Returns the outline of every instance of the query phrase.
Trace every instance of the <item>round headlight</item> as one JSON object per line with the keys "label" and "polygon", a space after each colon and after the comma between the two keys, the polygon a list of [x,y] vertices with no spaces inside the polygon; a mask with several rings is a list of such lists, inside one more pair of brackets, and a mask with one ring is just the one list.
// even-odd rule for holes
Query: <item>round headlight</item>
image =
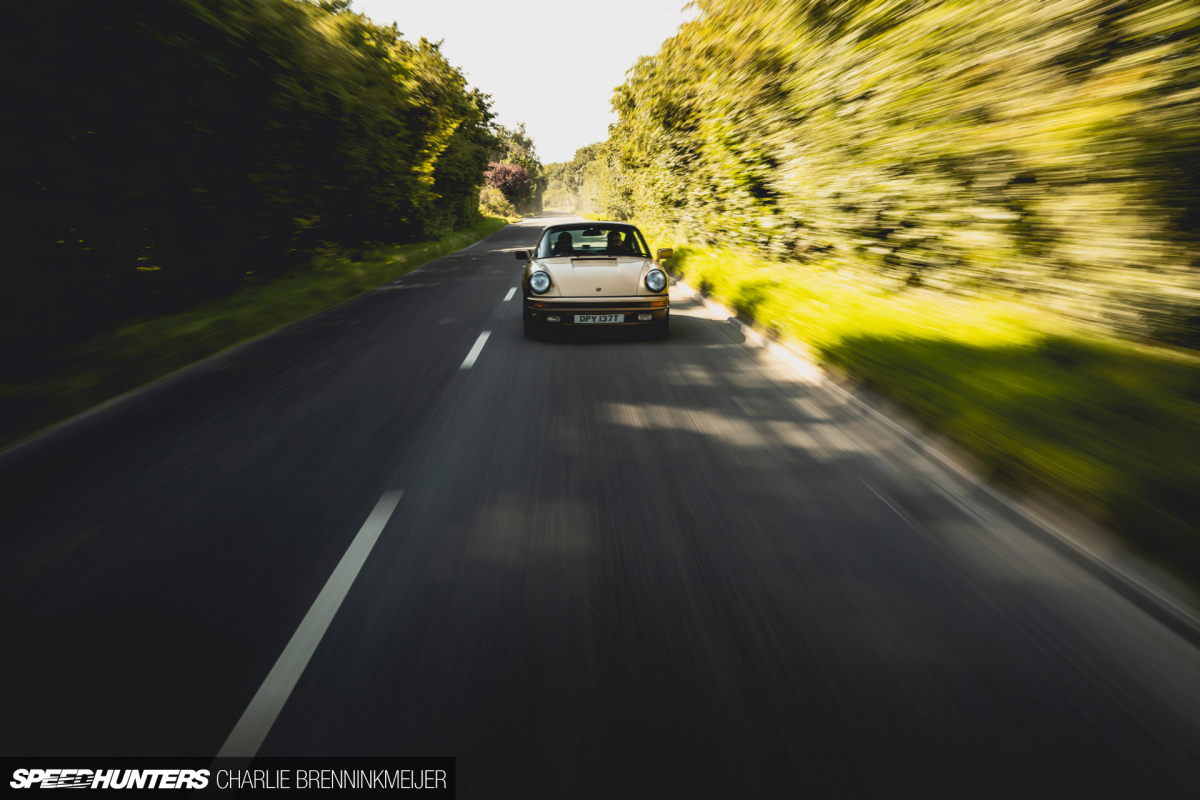
{"label": "round headlight", "polygon": [[662,291],[667,284],[667,277],[660,269],[652,269],[647,274],[645,278],[645,284],[651,291],[658,292]]}
{"label": "round headlight", "polygon": [[532,291],[539,294],[546,292],[549,289],[551,281],[547,273],[543,271],[534,271],[529,278],[529,285]]}

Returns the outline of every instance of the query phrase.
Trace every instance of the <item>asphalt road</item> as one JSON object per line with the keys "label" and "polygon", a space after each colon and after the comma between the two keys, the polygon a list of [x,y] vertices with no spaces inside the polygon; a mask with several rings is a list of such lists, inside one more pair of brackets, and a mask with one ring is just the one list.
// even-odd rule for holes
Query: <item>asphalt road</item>
{"label": "asphalt road", "polygon": [[[664,342],[533,343],[522,338],[515,249],[533,244],[537,223],[516,226],[311,320],[274,334],[0,457],[0,752],[6,755],[217,755],[248,708],[314,605],[337,610],[310,656],[289,648],[296,680],[278,716],[230,746],[254,746],[260,755],[457,755],[460,797],[773,796],[1193,796],[1200,773],[1200,657],[1192,646],[1034,538],[975,517],[938,489],[936,472],[887,427],[770,354],[743,346],[737,330],[673,288],[672,335]],[[348,562],[377,534],[358,572]],[[490,333],[469,369],[461,368],[485,331]],[[326,583],[349,590],[331,607]]]}

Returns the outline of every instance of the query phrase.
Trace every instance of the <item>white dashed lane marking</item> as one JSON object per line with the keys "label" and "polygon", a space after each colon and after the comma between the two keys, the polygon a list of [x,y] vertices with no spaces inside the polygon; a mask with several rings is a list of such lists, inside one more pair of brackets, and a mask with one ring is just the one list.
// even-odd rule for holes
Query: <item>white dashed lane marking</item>
{"label": "white dashed lane marking", "polygon": [[320,642],[376,542],[403,495],[403,490],[385,492],[359,531],[219,752],[217,758],[249,758],[254,756],[266,737]]}
{"label": "white dashed lane marking", "polygon": [[511,287],[504,299],[505,303],[511,300],[515,294],[516,290],[516,287]]}
{"label": "white dashed lane marking", "polygon": [[492,331],[483,331],[480,335],[459,368],[462,369],[470,369],[476,361]]}

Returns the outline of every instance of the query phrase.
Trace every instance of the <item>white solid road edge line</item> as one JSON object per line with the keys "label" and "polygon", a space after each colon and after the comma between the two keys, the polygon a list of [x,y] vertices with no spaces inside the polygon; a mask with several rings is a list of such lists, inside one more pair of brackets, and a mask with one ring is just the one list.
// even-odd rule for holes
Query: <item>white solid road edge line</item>
{"label": "white solid road edge line", "polygon": [[460,369],[470,369],[476,361],[492,331],[483,331],[480,335],[460,366]]}
{"label": "white solid road edge line", "polygon": [[511,300],[515,294],[516,291],[516,287],[511,287],[504,299],[504,302],[507,302]]}
{"label": "white solid road edge line", "polygon": [[219,752],[217,758],[251,758],[255,756],[303,672],[403,494],[402,490],[385,493],[364,523]]}

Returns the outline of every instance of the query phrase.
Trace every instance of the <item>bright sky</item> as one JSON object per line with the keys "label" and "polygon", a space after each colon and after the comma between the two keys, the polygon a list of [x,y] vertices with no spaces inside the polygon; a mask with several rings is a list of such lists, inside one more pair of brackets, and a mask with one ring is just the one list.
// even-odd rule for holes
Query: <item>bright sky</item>
{"label": "bright sky", "polygon": [[641,55],[654,55],[665,39],[672,37],[683,22],[696,17],[696,10],[683,10],[686,0],[607,0],[597,3],[574,0],[511,0],[485,3],[475,0],[354,0],[353,9],[386,26],[395,20],[405,40],[443,40],[442,50],[450,63],[463,71],[469,84],[491,95],[498,123],[511,128],[524,121],[543,164],[570,160],[578,148],[607,138],[607,124],[617,121],[609,106],[613,89],[625,81],[625,73]]}

